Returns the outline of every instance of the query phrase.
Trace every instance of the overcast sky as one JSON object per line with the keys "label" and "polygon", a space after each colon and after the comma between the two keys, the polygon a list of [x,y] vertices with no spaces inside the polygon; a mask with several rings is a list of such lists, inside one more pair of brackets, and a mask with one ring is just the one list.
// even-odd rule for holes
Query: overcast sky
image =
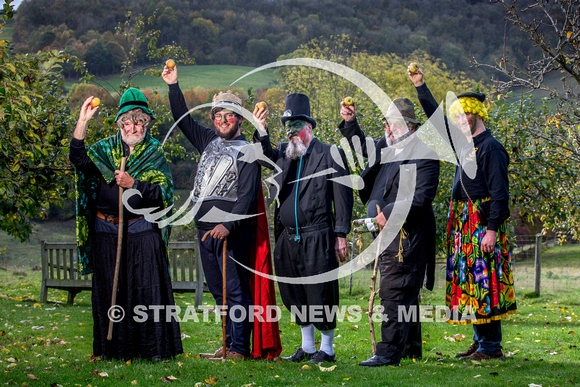
{"label": "overcast sky", "polygon": [[18,9],[17,8],[23,0],[14,0],[12,3],[12,4],[14,7],[14,9]]}

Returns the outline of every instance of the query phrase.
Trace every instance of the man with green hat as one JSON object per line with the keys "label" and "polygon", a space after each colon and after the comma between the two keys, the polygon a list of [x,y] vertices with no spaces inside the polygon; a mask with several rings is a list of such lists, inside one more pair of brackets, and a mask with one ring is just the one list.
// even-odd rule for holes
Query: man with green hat
{"label": "man with green hat", "polygon": [[[106,138],[86,148],[84,143],[89,121],[99,108],[91,106],[92,97],[87,98],[83,103],[70,146],[70,159],[75,167],[75,178],[77,190],[77,234],[79,266],[83,275],[93,273],[92,305],[93,309],[93,357],[121,359],[142,358],[156,360],[172,357],[183,352],[178,321],[172,318],[168,321],[155,319],[153,306],[162,305],[166,307],[174,305],[171,281],[169,274],[167,248],[171,227],[159,227],[125,208],[123,213],[124,223],[119,222],[119,189],[137,189],[141,195],[134,195],[127,201],[131,209],[154,208],[170,208],[173,200],[173,180],[161,144],[146,131],[154,117],[145,97],[139,90],[132,88],[123,93],[115,121],[120,130],[116,135]],[[117,238],[120,224],[123,228],[122,250],[115,308],[123,308],[125,317],[113,325],[112,341],[107,339],[117,251]],[[147,308],[145,319],[142,311],[135,317],[134,312],[136,307]],[[126,157],[126,166],[124,171],[120,169],[122,157]]]}
{"label": "man with green hat", "polygon": [[[439,163],[437,154],[423,143],[415,134],[420,122],[416,119],[413,102],[406,98],[396,98],[389,107],[384,118],[385,136],[373,143],[366,138],[357,121],[355,105],[341,103],[341,115],[343,119],[338,128],[355,150],[355,143],[362,145],[362,155],[369,161],[361,175],[365,185],[359,192],[362,202],[367,205],[367,217],[374,218],[383,235],[390,230],[381,230],[389,224],[392,229],[401,226],[391,243],[387,247],[377,246],[382,250],[379,257],[381,305],[382,309],[381,338],[372,357],[359,363],[360,366],[374,367],[379,366],[398,365],[402,358],[422,358],[421,326],[419,319],[419,306],[420,290],[424,285],[428,290],[433,290],[436,246],[436,225],[432,204],[438,187]],[[394,210],[400,200],[398,196],[414,184],[414,190],[406,201],[411,201],[409,211],[402,215]],[[412,170],[415,174],[415,181],[411,182]]]}

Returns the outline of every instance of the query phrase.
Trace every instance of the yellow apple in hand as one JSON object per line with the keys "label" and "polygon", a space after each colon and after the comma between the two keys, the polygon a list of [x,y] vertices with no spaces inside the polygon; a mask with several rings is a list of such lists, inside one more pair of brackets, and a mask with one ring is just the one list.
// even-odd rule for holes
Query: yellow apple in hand
{"label": "yellow apple in hand", "polygon": [[262,102],[258,102],[255,107],[259,110],[262,109],[267,109],[267,104],[265,102],[261,101]]}
{"label": "yellow apple in hand", "polygon": [[170,59],[166,61],[166,66],[169,68],[173,68],[175,67],[175,63],[174,60]]}
{"label": "yellow apple in hand", "polygon": [[411,73],[415,73],[419,70],[419,66],[416,63],[412,62],[409,66],[409,68],[408,68]]}
{"label": "yellow apple in hand", "polygon": [[92,107],[96,107],[100,105],[100,99],[96,97],[91,100],[90,104]]}
{"label": "yellow apple in hand", "polygon": [[346,97],[343,102],[344,102],[344,105],[348,106],[352,106],[354,104],[354,100],[353,98],[349,96],[350,97]]}

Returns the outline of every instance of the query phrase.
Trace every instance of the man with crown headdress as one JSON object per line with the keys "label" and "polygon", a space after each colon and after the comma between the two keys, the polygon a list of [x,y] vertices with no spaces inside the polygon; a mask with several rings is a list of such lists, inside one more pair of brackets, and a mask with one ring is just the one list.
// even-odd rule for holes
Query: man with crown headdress
{"label": "man with crown headdress", "polygon": [[[173,196],[173,180],[161,144],[148,133],[147,128],[154,118],[145,97],[138,89],[130,88],[123,94],[115,121],[120,130],[116,135],[106,138],[87,148],[84,142],[89,122],[99,107],[91,107],[92,97],[87,98],[83,103],[70,146],[70,159],[75,167],[77,218],[78,258],[82,276],[93,272],[92,289],[92,302],[94,326],[93,356],[97,357],[121,359],[142,358],[157,360],[172,357],[183,352],[178,321],[174,319],[164,320],[155,319],[153,309],[148,309],[145,317],[142,313],[138,322],[133,317],[135,307],[159,305],[170,306],[175,305],[168,267],[167,246],[171,227],[159,228],[141,216],[126,209],[123,214],[124,222],[119,223],[119,188],[139,190],[141,194],[132,196],[128,202],[131,208],[138,209],[153,207],[168,208],[172,206]],[[116,305],[125,311],[125,318],[113,325],[112,340],[107,340],[114,276],[116,263],[118,228],[121,223],[123,229],[122,250],[116,300]],[[120,170],[122,156],[126,158],[125,171]]]}
{"label": "man with crown headdress", "polygon": [[[488,117],[484,94],[469,92],[459,95],[449,108],[450,123],[445,117],[445,127],[438,130],[450,133],[456,131],[450,126],[455,125],[466,136],[451,144],[459,161],[454,178],[447,230],[447,248],[446,303],[450,311],[449,323],[456,324],[472,323],[474,332],[472,345],[465,351],[454,355],[459,358],[475,360],[504,359],[501,343],[502,339],[501,320],[517,311],[506,223],[509,217],[509,202],[508,153],[485,126],[484,122]],[[424,75],[420,70],[408,69],[409,76],[416,88],[419,100],[427,116],[431,117],[439,106],[424,81]],[[477,171],[473,179],[466,174],[466,164],[475,160]]]}
{"label": "man with crown headdress", "polygon": [[[260,222],[267,221],[264,210],[256,210],[263,202],[260,165],[254,161],[243,159],[244,153],[250,146],[241,130],[242,116],[242,99],[231,91],[220,92],[214,96],[210,116],[214,124],[214,129],[204,127],[191,117],[178,82],[177,68],[165,67],[161,75],[169,87],[169,99],[173,116],[183,133],[201,155],[191,195],[192,201],[200,207],[195,216],[202,262],[207,285],[218,306],[223,304],[222,288],[223,284],[222,277],[223,265],[222,256],[224,241],[227,237],[226,292],[226,355],[227,359],[268,358],[277,357],[281,351],[277,322],[266,321],[261,324],[250,309],[252,303],[265,307],[264,303],[275,304],[273,283],[254,276],[237,262],[260,271],[259,266],[271,271],[269,256],[269,243]],[[214,352],[200,354],[205,358],[223,358],[223,351],[221,346]],[[216,209],[227,215],[219,217],[210,216]],[[254,328],[254,341],[250,343],[252,328]],[[202,240],[207,233],[209,238]]]}

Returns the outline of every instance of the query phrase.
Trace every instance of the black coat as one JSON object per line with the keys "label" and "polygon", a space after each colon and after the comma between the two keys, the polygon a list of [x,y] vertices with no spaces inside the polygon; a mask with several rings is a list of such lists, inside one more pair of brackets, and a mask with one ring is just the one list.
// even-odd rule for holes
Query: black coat
{"label": "black coat", "polygon": [[[374,152],[374,163],[366,166],[361,176],[365,184],[364,188],[359,191],[361,199],[365,205],[368,201],[374,184],[384,184],[383,200],[385,204],[381,210],[388,222],[395,204],[400,185],[400,168],[411,165],[416,166],[416,177],[415,188],[410,209],[404,223],[403,228],[407,234],[406,238],[402,240],[402,252],[404,264],[409,273],[426,272],[425,288],[432,290],[434,283],[434,270],[436,247],[436,226],[432,203],[435,197],[438,185],[440,167],[437,154],[415,136],[408,138],[403,152],[393,159],[394,153],[394,148],[388,148],[384,137],[374,143],[374,150],[366,148],[366,137],[355,120],[348,123],[343,121],[338,128],[347,139],[353,149],[353,138],[358,136],[362,146],[363,156],[368,158],[370,152]],[[400,232],[387,248],[385,254],[392,259],[399,253],[401,237]],[[376,181],[377,175],[382,168],[387,168],[386,177],[383,181]],[[381,159],[394,161],[381,162]]]}
{"label": "black coat", "polygon": [[[336,177],[348,175],[346,159],[342,150],[339,151],[343,161],[343,166],[336,162],[331,153],[331,146],[323,143],[314,138],[308,151],[310,155],[304,171],[300,176],[305,178],[328,169],[333,168],[336,172],[302,180],[299,186],[299,204],[306,217],[308,222],[316,218],[326,217],[328,222],[333,225],[334,234],[345,235],[350,232],[350,228],[353,204],[353,198],[352,189],[344,185],[331,180]],[[280,144],[278,148],[272,147],[268,134],[261,138],[257,131],[253,138],[261,144],[265,156],[277,164],[281,168],[281,172],[273,177],[280,188],[288,183],[288,173],[292,160],[286,157],[285,150],[288,144],[285,142]],[[276,209],[275,232],[277,240],[283,229],[279,217],[279,205]],[[276,197],[279,193],[275,186],[270,187],[270,198]],[[272,169],[272,166],[264,165]]]}

